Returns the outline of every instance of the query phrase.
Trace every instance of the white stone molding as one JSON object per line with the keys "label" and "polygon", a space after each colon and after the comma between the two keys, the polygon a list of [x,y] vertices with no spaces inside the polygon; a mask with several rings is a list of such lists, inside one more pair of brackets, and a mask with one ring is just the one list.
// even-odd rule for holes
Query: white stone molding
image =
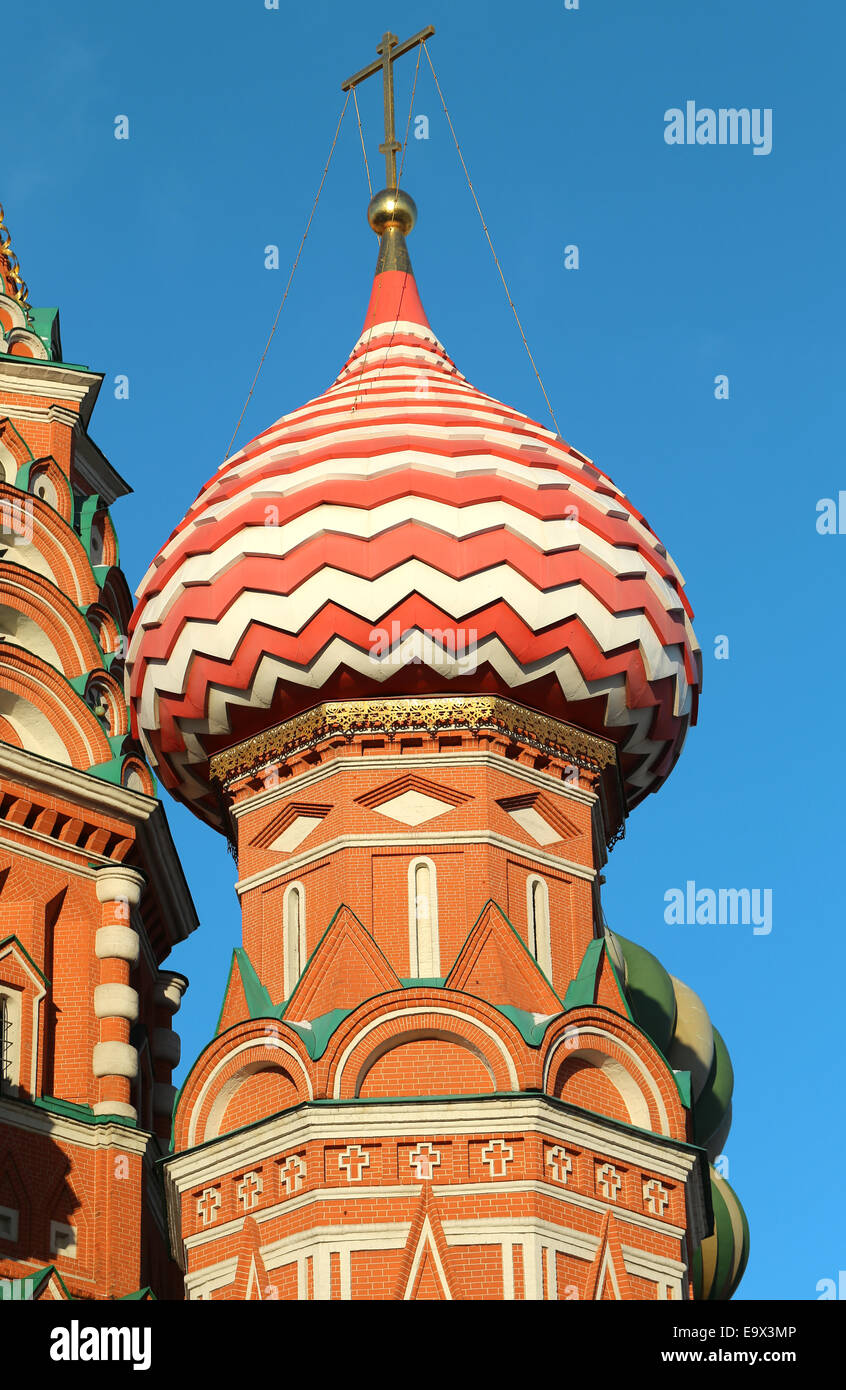
{"label": "white stone molding", "polygon": [[351,1144],[338,1155],[339,1171],[344,1172],[347,1183],[357,1183],[363,1180],[365,1170],[370,1167],[370,1155],[369,1151],[356,1144]]}
{"label": "white stone molding", "polygon": [[263,1192],[263,1179],[261,1173],[254,1170],[250,1170],[244,1174],[236,1184],[236,1192],[237,1198],[246,1214],[259,1205],[259,1200]]}
{"label": "white stone molding", "polygon": [[127,901],[131,907],[139,903],[142,891],[145,885],[145,878],[140,872],[128,866],[119,866],[111,864],[106,867],[99,869],[96,874],[95,884],[98,901],[102,904],[118,901]]}
{"label": "white stone molding", "polygon": [[137,1120],[137,1111],[135,1107],[127,1103],[118,1101],[103,1101],[92,1104],[92,1112],[97,1115],[112,1115],[121,1116],[133,1120]]}
{"label": "white stone molding", "polygon": [[370,771],[408,770],[411,765],[416,772],[422,769],[442,770],[446,767],[464,768],[468,766],[481,767],[499,774],[507,774],[515,780],[539,787],[559,797],[593,807],[598,806],[599,799],[596,793],[524,764],[513,762],[502,755],[483,750],[468,749],[463,751],[395,754],[361,754],[335,759],[288,779],[271,789],[263,789],[252,796],[238,801],[232,808],[231,814],[236,821],[248,810],[253,811],[275,800],[300,794],[308,788],[327,779],[353,770],[357,772],[364,768]]}
{"label": "white stone molding", "polygon": [[[71,1144],[86,1150],[108,1149],[144,1157],[158,1156],[158,1149],[154,1147],[150,1135],[141,1130],[128,1129],[122,1125],[100,1124],[95,1126],[85,1122],[39,1108],[22,1106],[12,1103],[6,1104],[0,1098],[0,1123],[9,1133],[15,1130],[47,1136],[61,1143]],[[109,1103],[100,1110],[96,1105],[91,1108],[98,1114],[121,1114],[121,1107],[116,1103]]]}
{"label": "white stone molding", "polygon": [[136,1048],[127,1043],[116,1041],[104,1041],[96,1044],[93,1050],[93,1070],[96,1077],[118,1076],[132,1080],[137,1076],[138,1064],[138,1053]]}
{"label": "white stone molding", "polygon": [[306,965],[306,899],[305,888],[302,882],[296,881],[286,887],[283,897],[283,953],[284,991],[286,1000],[292,995]]}
{"label": "white stone molding", "polygon": [[133,1022],[137,1020],[139,1012],[139,996],[135,989],[127,985],[113,982],[97,985],[94,990],[94,1012],[98,1020],[113,1017]]}
{"label": "white stone molding", "polygon": [[184,976],[176,972],[161,970],[156,973],[154,992],[154,1003],[158,1006],[169,1009],[175,1014],[181,1006],[182,999],[188,987],[188,981]]}
{"label": "white stone molding", "polygon": [[119,924],[110,924],[99,928],[95,936],[95,954],[98,959],[115,958],[127,961],[131,964],[136,964],[140,954],[140,940],[137,931],[132,927]]}
{"label": "white stone molding", "polygon": [[[275,864],[237,881],[234,887],[239,896],[255,888],[263,886],[291,872],[299,872],[316,860],[329,858],[343,850],[358,849],[408,848],[411,853],[420,846],[421,835],[373,834],[368,835],[352,834],[338,836],[281,864]],[[483,845],[501,849],[533,864],[539,864],[551,870],[591,882],[597,877],[598,869],[555,855],[496,832],[485,831],[437,832],[431,830],[426,833],[425,842],[428,847],[465,845],[472,846]]]}
{"label": "white stone molding", "polygon": [[152,1033],[152,1055],[157,1060],[163,1061],[173,1068],[179,1064],[181,1053],[181,1042],[178,1034],[172,1028],[155,1027]]}
{"label": "white stone molding", "polygon": [[551,922],[548,883],[538,874],[531,874],[527,877],[526,888],[526,899],[529,949],[548,980],[552,978],[551,936]]}
{"label": "white stone molding", "polygon": [[488,1167],[491,1178],[506,1177],[509,1164],[513,1162],[514,1156],[514,1147],[502,1139],[492,1139],[482,1150],[480,1155],[482,1163]]}

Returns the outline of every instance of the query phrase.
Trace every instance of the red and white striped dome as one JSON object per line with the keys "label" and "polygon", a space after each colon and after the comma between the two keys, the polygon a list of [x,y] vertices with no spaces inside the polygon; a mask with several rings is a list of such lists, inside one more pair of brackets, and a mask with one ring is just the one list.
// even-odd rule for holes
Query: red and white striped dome
{"label": "red and white striped dome", "polygon": [[606,475],[544,427],[468,385],[430,329],[410,268],[377,271],[364,329],[338,379],[326,392],[278,421],[220,467],[151,565],[139,588],[127,666],[133,723],[163,783],[214,824],[219,814],[207,782],[208,757],[222,747],[327,699],[408,694],[495,692],[614,739],[620,749],[629,807],[656,788],[671,770],[696,711],[702,663],[680,574],[649,526]]}

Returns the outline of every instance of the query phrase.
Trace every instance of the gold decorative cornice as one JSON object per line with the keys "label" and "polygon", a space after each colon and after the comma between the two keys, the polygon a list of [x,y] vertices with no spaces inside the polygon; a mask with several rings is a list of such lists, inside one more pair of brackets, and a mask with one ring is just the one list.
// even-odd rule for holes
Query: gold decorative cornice
{"label": "gold decorative cornice", "polygon": [[222,787],[240,777],[249,776],[268,766],[338,736],[351,740],[358,734],[439,733],[452,730],[493,731],[550,756],[568,761],[579,768],[598,772],[617,763],[614,743],[496,695],[353,700],[323,703],[212,756],[210,763],[210,777]]}

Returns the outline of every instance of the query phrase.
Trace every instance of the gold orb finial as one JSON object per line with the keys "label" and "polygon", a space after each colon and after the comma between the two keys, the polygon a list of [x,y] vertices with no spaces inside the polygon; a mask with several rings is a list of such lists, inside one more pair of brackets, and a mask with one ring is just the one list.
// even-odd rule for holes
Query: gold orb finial
{"label": "gold orb finial", "polygon": [[388,228],[395,227],[406,236],[413,228],[417,219],[417,209],[413,199],[401,189],[384,189],[374,195],[369,204],[367,216],[371,227],[380,237]]}

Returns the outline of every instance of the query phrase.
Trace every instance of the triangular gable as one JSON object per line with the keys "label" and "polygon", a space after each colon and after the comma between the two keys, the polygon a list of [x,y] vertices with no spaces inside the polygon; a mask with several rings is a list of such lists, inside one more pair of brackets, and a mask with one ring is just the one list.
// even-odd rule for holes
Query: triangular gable
{"label": "triangular gable", "polygon": [[259,1227],[253,1217],[246,1217],[239,1237],[236,1270],[232,1288],[232,1297],[240,1301],[265,1301],[269,1295],[270,1282],[261,1252],[260,1235]]}
{"label": "triangular gable", "polygon": [[633,1295],[623,1256],[619,1233],[619,1224],[612,1212],[607,1212],[603,1221],[596,1255],[589,1274],[584,1297],[586,1301],[631,1301]]}
{"label": "triangular gable", "polygon": [[276,850],[280,853],[291,853],[332,810],[332,805],[292,801],[281,809],[250,843],[252,847],[267,850]]}
{"label": "triangular gable", "polygon": [[353,1008],[367,998],[401,988],[400,980],[368,931],[348,907],[342,905],[315,949],[282,1015],[286,1021],[312,1020],[334,1010]]}
{"label": "triangular gable", "polygon": [[73,1297],[56,1269],[51,1267],[49,1277],[41,1291],[36,1297],[36,1301],[42,1300],[47,1301],[73,1301]]}
{"label": "triangular gable", "polygon": [[623,989],[604,939],[599,938],[591,941],[587,946],[576,976],[569,984],[565,998],[565,1009],[598,1005],[632,1020],[632,1015]]}
{"label": "triangular gable", "polygon": [[508,1005],[533,1014],[548,1015],[560,1012],[561,1002],[520,937],[495,903],[488,902],[466,940],[446,980],[446,988],[471,994],[495,1005]]}
{"label": "triangular gable", "polygon": [[632,1019],[631,1011],[621,982],[605,942],[602,941],[603,949],[595,981],[595,1003],[613,1012],[620,1013],[622,1008],[627,1018]]}
{"label": "triangular gable", "polygon": [[377,786],[356,799],[357,803],[371,809],[377,809],[409,793],[417,793],[422,796],[441,802],[446,810],[473,799],[471,795],[456,788],[436,782],[415,773],[407,773],[387,783]]}
{"label": "triangular gable", "polygon": [[0,910],[0,958],[10,954],[14,956],[22,970],[38,990],[43,992],[45,987],[49,987],[50,982],[29,953],[16,933],[4,930],[9,925],[15,925],[19,930],[24,926],[32,927],[43,924],[43,910],[37,914],[32,903],[11,904]]}
{"label": "triangular gable", "polygon": [[28,463],[33,462],[33,453],[9,417],[3,417],[0,421],[0,441],[13,457],[18,467],[18,471]]}
{"label": "triangular gable", "polygon": [[0,1279],[0,1301],[72,1301],[72,1296],[54,1265],[50,1265],[41,1269],[13,1279]]}
{"label": "triangular gable", "polygon": [[238,1022],[248,1019],[262,1017],[274,1017],[275,1013],[269,993],[260,980],[245,949],[237,947],[233,952],[231,967],[217,1028],[216,1036]]}
{"label": "triangular gable", "polygon": [[454,1297],[451,1286],[449,1251],[434,1199],[431,1183],[425,1183],[410,1228],[402,1259],[394,1297],[404,1301],[452,1301]]}

